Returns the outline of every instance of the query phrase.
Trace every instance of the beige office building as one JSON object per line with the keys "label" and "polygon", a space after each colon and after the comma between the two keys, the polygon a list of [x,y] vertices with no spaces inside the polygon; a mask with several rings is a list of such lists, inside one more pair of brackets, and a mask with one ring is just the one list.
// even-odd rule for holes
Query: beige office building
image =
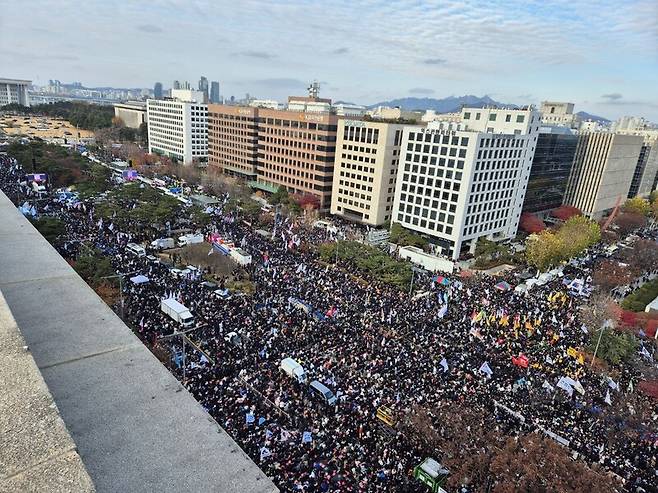
{"label": "beige office building", "polygon": [[643,137],[608,133],[585,133],[580,135],[570,176],[567,185],[564,201],[565,205],[577,207],[586,215],[594,219],[599,219],[614,208],[619,200],[624,201],[627,197],[643,143]]}
{"label": "beige office building", "polygon": [[331,206],[331,213],[349,220],[373,226],[379,226],[390,220],[392,214],[398,165],[404,125],[380,122],[353,120],[339,120]]}
{"label": "beige office building", "polygon": [[256,180],[257,170],[256,171],[258,152],[258,132],[257,121],[259,109],[254,107],[234,106],[212,104],[208,105],[208,163],[227,175],[239,177],[249,180]]}
{"label": "beige office building", "polygon": [[135,101],[134,102],[116,103],[114,106],[115,117],[120,118],[126,126],[130,128],[139,129],[142,123],[147,122],[147,102]]}
{"label": "beige office building", "polygon": [[574,110],[574,103],[560,102],[542,101],[540,109],[542,123],[550,125],[555,125],[566,126],[570,128],[577,128],[578,118],[573,112]]}

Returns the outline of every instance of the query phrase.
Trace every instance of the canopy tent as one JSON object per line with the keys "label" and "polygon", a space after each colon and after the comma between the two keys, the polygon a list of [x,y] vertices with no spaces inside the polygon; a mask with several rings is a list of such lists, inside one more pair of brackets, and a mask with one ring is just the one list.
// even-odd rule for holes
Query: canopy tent
{"label": "canopy tent", "polygon": [[444,286],[448,286],[450,283],[450,281],[446,278],[443,276],[437,276],[434,278],[434,282]]}
{"label": "canopy tent", "polygon": [[131,278],[130,277],[130,281],[134,284],[140,284],[149,282],[149,278],[143,275],[138,275]]}
{"label": "canopy tent", "polygon": [[500,290],[503,291],[508,291],[512,289],[509,283],[505,281],[499,281],[495,286],[495,288]]}

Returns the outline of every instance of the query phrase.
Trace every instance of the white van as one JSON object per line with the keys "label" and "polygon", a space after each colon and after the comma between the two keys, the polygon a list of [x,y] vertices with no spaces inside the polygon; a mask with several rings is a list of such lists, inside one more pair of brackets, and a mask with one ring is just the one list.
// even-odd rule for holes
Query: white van
{"label": "white van", "polygon": [[140,245],[133,243],[128,243],[126,247],[126,250],[131,253],[139,257],[143,257],[146,256],[146,250]]}
{"label": "white van", "polygon": [[302,383],[306,382],[307,378],[304,368],[297,361],[292,358],[286,358],[281,361],[280,366],[281,370],[285,372],[289,376],[296,379],[298,382]]}
{"label": "white van", "polygon": [[309,388],[311,393],[319,398],[327,404],[331,406],[335,404],[337,399],[334,394],[330,389],[320,382],[315,380],[310,383]]}

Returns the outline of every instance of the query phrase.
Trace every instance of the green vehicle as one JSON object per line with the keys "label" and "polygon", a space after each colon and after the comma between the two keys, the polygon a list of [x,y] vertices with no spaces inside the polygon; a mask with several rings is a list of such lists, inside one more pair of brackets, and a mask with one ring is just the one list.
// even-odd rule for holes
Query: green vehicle
{"label": "green vehicle", "polygon": [[420,464],[413,469],[414,477],[429,487],[429,490],[433,493],[448,493],[442,488],[445,484],[449,475],[449,471],[434,459],[428,457]]}

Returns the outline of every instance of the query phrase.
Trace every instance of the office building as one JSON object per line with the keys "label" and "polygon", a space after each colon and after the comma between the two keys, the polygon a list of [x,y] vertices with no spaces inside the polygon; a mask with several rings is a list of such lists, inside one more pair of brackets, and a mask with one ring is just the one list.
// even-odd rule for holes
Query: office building
{"label": "office building", "polygon": [[149,152],[168,156],[175,161],[185,164],[202,163],[207,162],[208,150],[207,136],[208,132],[207,114],[208,106],[202,103],[203,95],[197,91],[181,89],[172,89],[172,98],[160,100],[151,99],[147,100],[147,113]]}
{"label": "office building", "polygon": [[367,110],[365,106],[357,105],[349,103],[337,103],[333,105],[333,110],[337,116],[352,117],[360,117],[366,114]]}
{"label": "office building", "polygon": [[540,129],[534,154],[523,207],[523,212],[538,213],[544,213],[561,206],[563,202],[567,184],[570,174],[579,137],[570,129],[566,127],[544,126]]}
{"label": "office building", "polygon": [[286,107],[285,105],[275,100],[253,99],[249,101],[248,105],[252,107],[265,108],[281,110],[285,109]]}
{"label": "office building", "polygon": [[460,122],[429,122],[427,127],[405,126],[402,143],[402,155],[397,177],[392,221],[428,237],[443,255],[457,260],[466,251],[474,252],[478,239],[482,237],[495,241],[512,238],[516,235],[540,125],[540,113],[531,107],[522,109],[462,108]]}
{"label": "office building", "polygon": [[154,93],[154,99],[162,99],[163,95],[163,86],[161,82],[156,82],[154,85],[153,95]]}
{"label": "office building", "polygon": [[198,84],[198,91],[202,93],[204,96],[204,100],[203,102],[207,104],[209,99],[209,87],[208,80],[205,76],[201,76],[199,81]]}
{"label": "office building", "polygon": [[131,101],[133,102],[119,103],[114,104],[115,117],[120,118],[126,126],[130,128],[139,129],[142,123],[146,123],[147,116],[146,103],[139,101]]}
{"label": "office building", "polygon": [[338,116],[328,113],[282,110],[246,106],[210,105],[209,129],[210,133],[209,163],[223,172],[248,178],[252,187],[268,192],[274,192],[280,187],[286,188],[289,193],[301,195],[311,194],[318,198],[321,208],[328,210],[331,198]]}
{"label": "office building", "polygon": [[400,149],[404,125],[370,121],[348,120],[340,119],[338,125],[331,205],[331,213],[348,220],[374,226],[379,226],[390,220],[393,207],[397,172],[400,156]]}
{"label": "office building", "polygon": [[259,150],[257,166],[257,181],[253,186],[268,191],[275,191],[281,186],[285,187],[289,193],[301,195],[315,195],[319,200],[321,209],[329,209],[331,198],[338,118],[333,114],[284,110],[258,109],[258,134]]}
{"label": "office building", "polygon": [[228,175],[243,178],[250,181],[256,181],[258,152],[258,109],[251,107],[210,104],[208,108],[208,161],[209,165]]}
{"label": "office building", "polygon": [[30,106],[30,100],[28,90],[33,82],[29,80],[9,79],[0,78],[0,106],[11,104],[18,104],[24,106]]}
{"label": "office building", "polygon": [[566,189],[564,203],[578,208],[586,215],[597,220],[613,209],[618,202],[625,200],[628,195],[631,183],[642,148],[643,140],[641,136],[624,135],[612,133],[593,132],[580,134],[572,168]]}
{"label": "office building", "polygon": [[658,174],[658,138],[649,139],[645,138],[638,159],[633,176],[628,194],[628,198],[639,196],[644,198],[648,197],[655,188],[654,183]]}
{"label": "office building", "polygon": [[574,107],[574,103],[560,102],[542,101],[540,109],[542,124],[564,126],[571,128],[578,128],[578,117],[573,113]]}
{"label": "office building", "polygon": [[421,121],[424,113],[423,111],[412,111],[404,110],[399,107],[378,106],[378,107],[372,110],[368,111],[368,113],[373,119],[386,120],[400,120]]}
{"label": "office building", "polygon": [[321,113],[329,113],[331,110],[331,99],[320,98],[316,97],[305,97],[289,96],[287,108],[290,111]]}
{"label": "office building", "polygon": [[221,102],[220,99],[220,89],[219,82],[217,81],[213,81],[212,80],[210,89],[209,102],[214,104],[218,104]]}
{"label": "office building", "polygon": [[181,85],[179,81],[178,80],[174,80],[172,85],[172,89],[181,89]]}

